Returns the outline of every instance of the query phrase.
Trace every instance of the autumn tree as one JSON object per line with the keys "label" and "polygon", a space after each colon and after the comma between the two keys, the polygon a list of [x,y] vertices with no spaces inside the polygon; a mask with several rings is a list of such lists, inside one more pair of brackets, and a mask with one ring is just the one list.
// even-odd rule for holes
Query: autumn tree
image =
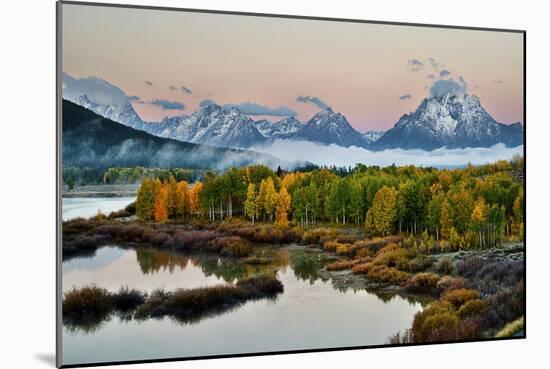
{"label": "autumn tree", "polygon": [[471,217],[471,226],[473,231],[477,233],[479,237],[478,241],[480,247],[484,247],[484,230],[486,229],[487,217],[487,206],[484,199],[481,197],[475,202]]}
{"label": "autumn tree", "polygon": [[473,208],[474,200],[472,189],[467,186],[467,183],[461,182],[452,185],[447,195],[449,202],[449,204],[452,208],[452,222],[458,233],[463,234],[468,230],[471,220],[471,216]]}
{"label": "autumn tree", "polygon": [[276,211],[276,225],[283,227],[288,227],[288,212],[290,211],[291,203],[291,197],[285,187],[282,187],[278,194],[277,198]]}
{"label": "autumn tree", "polygon": [[524,234],[524,195],[523,190],[521,190],[514,201],[513,208],[513,212],[512,233],[517,237],[523,240]]}
{"label": "autumn tree", "polygon": [[371,232],[380,233],[384,236],[393,230],[393,226],[395,221],[396,207],[397,191],[392,187],[384,186],[375,195],[372,206],[367,213],[366,225]]}
{"label": "autumn tree", "polygon": [[146,178],[142,182],[137,194],[136,205],[136,214],[139,220],[145,222],[149,221],[154,219],[154,208],[156,192],[156,185],[155,180]]}
{"label": "autumn tree", "polygon": [[169,184],[165,183],[161,185],[155,198],[154,207],[154,217],[155,221],[160,222],[164,222],[168,219],[169,213],[168,205],[169,193],[170,189],[169,188]]}
{"label": "autumn tree", "polygon": [[258,211],[262,216],[262,218],[265,222],[265,207],[267,192],[267,184],[266,180],[262,179],[260,182],[257,197],[257,201]]}
{"label": "autumn tree", "polygon": [[271,222],[273,219],[273,213],[274,213],[277,200],[277,193],[275,189],[273,179],[269,176],[265,182],[265,187],[263,197],[263,209],[266,215],[269,216]]}
{"label": "autumn tree", "polygon": [[189,210],[190,214],[198,214],[201,212],[200,203],[200,198],[203,187],[203,185],[200,181],[196,181],[193,185],[189,191],[189,201],[188,199],[189,206]]}
{"label": "autumn tree", "polygon": [[246,215],[250,217],[252,221],[253,225],[258,214],[258,203],[257,196],[254,183],[250,183],[248,186],[246,198],[244,206]]}
{"label": "autumn tree", "polygon": [[434,231],[436,236],[436,240],[439,240],[440,234],[442,214],[442,208],[445,201],[445,194],[439,189],[434,192],[428,204],[427,213],[427,223],[430,230]]}
{"label": "autumn tree", "polygon": [[175,200],[176,202],[176,216],[183,218],[189,213],[189,187],[186,181],[182,180],[177,183]]}
{"label": "autumn tree", "polygon": [[168,218],[175,218],[177,215],[177,182],[173,175],[170,175],[166,183],[167,191],[167,200]]}
{"label": "autumn tree", "polygon": [[441,214],[440,221],[441,237],[445,239],[449,239],[451,234],[451,229],[453,229],[453,220],[452,207],[449,201],[445,200],[442,204],[440,214]]}
{"label": "autumn tree", "polygon": [[288,191],[292,191],[292,188],[299,183],[300,180],[305,176],[304,173],[296,172],[292,172],[285,174],[281,181],[281,185],[282,187],[286,187]]}

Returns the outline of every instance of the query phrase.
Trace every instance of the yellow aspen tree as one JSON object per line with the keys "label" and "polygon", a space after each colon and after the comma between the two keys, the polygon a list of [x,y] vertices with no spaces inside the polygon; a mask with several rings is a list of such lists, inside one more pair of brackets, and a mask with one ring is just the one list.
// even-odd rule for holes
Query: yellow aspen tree
{"label": "yellow aspen tree", "polygon": [[267,190],[267,181],[263,178],[260,183],[257,199],[258,212],[262,215],[264,222],[265,220],[265,206]]}
{"label": "yellow aspen tree", "polygon": [[255,222],[255,220],[258,214],[258,204],[257,197],[255,189],[255,185],[251,182],[248,186],[247,190],[246,199],[244,205],[246,215],[250,217],[252,221],[253,225]]}
{"label": "yellow aspen tree", "polygon": [[265,213],[269,216],[271,222],[273,220],[273,215],[277,201],[277,193],[275,189],[273,179],[269,176],[266,181],[265,197],[264,202],[264,209]]}
{"label": "yellow aspen tree", "polygon": [[397,203],[397,192],[393,187],[383,186],[375,195],[372,206],[367,213],[366,226],[376,233],[380,233],[384,236],[392,231],[396,217]]}
{"label": "yellow aspen tree", "polygon": [[185,181],[178,181],[176,188],[176,216],[183,218],[188,214],[189,210],[189,192],[188,183]]}
{"label": "yellow aspen tree", "polygon": [[203,188],[203,184],[199,181],[195,182],[197,183],[194,183],[189,192],[189,210],[191,214],[195,214],[200,213],[201,208],[200,207],[200,194]]}
{"label": "yellow aspen tree", "polygon": [[484,246],[484,242],[483,231],[485,227],[486,223],[487,210],[487,206],[484,199],[481,197],[475,202],[471,217],[472,227],[478,234],[479,238],[478,240],[480,248]]}
{"label": "yellow aspen tree", "polygon": [[168,217],[171,218],[175,218],[177,214],[177,182],[171,174],[166,184],[167,190],[168,190],[167,199]]}
{"label": "yellow aspen tree", "polygon": [[277,197],[276,212],[276,225],[283,227],[288,227],[288,212],[290,211],[291,203],[291,197],[285,187],[282,187]]}

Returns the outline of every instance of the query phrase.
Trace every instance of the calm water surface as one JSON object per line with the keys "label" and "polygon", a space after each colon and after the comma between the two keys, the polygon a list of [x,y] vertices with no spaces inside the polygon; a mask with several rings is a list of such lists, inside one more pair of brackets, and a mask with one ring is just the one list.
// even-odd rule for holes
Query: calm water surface
{"label": "calm water surface", "polygon": [[284,286],[284,292],[275,299],[250,302],[228,312],[205,318],[195,323],[181,323],[169,318],[142,321],[122,319],[115,316],[93,328],[63,327],[63,355],[65,364],[76,363],[242,353],[383,344],[391,334],[410,328],[414,314],[422,308],[420,303],[397,296],[377,295],[363,290],[335,288],[331,280],[319,277],[319,269],[324,265],[322,255],[317,251],[285,248],[273,251],[276,261],[270,265],[260,267],[243,264],[242,261],[205,255],[185,255],[145,248],[129,249],[113,245],[99,249],[93,257],[71,259],[63,263],[63,290],[93,284],[115,291],[124,285],[150,291],[157,288],[170,290],[178,288],[192,288],[234,282],[239,278],[257,273],[275,273]]}
{"label": "calm water surface", "polygon": [[62,217],[64,221],[79,217],[89,218],[97,214],[99,210],[104,214],[108,215],[110,212],[123,209],[127,205],[136,200],[134,195],[130,197],[85,197],[63,198],[62,201]]}

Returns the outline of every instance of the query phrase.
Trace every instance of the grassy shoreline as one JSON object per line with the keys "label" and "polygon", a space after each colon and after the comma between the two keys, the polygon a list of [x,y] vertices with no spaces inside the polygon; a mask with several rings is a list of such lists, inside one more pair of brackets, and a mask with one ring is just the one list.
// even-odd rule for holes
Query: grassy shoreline
{"label": "grassy shoreline", "polygon": [[95,286],[86,286],[65,292],[62,303],[64,324],[73,329],[79,329],[90,330],[107,320],[114,314],[124,315],[128,319],[132,318],[140,320],[156,318],[170,317],[179,322],[186,323],[198,321],[209,316],[223,313],[249,301],[275,297],[284,290],[282,283],[273,276],[257,276],[242,279],[233,284],[221,284],[216,286],[187,289],[178,289],[173,291],[157,290],[148,293],[133,289],[123,288],[114,293]]}

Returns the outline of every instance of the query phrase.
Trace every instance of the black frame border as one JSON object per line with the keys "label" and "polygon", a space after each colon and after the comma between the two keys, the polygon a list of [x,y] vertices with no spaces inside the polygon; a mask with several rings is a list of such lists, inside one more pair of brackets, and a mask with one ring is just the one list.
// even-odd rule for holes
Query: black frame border
{"label": "black frame border", "polygon": [[[154,363],[246,357],[344,351],[384,348],[425,346],[452,344],[496,342],[500,341],[523,340],[527,339],[527,251],[527,214],[526,210],[527,198],[527,152],[526,148],[527,136],[527,108],[526,91],[527,65],[526,52],[527,31],[523,29],[511,29],[420,23],[341,18],[265,13],[202,9],[109,3],[61,0],[57,0],[56,5],[56,156],[56,330],[56,368],[73,368],[116,365]],[[428,343],[387,344],[341,347],[336,347],[243,353],[179,357],[117,361],[93,362],[62,365],[62,306],[61,302],[62,294],[61,286],[62,280],[62,178],[62,157],[61,153],[62,143],[62,116],[61,112],[62,94],[61,74],[62,70],[62,5],[73,5],[112,8],[121,8],[141,10],[174,11],[178,12],[258,17],[353,23],[447,29],[491,32],[518,33],[523,35],[523,143],[524,175],[523,179],[524,201],[523,209],[524,215],[524,304],[526,309],[524,317],[524,335],[500,338],[484,338],[472,340],[444,341]]]}

